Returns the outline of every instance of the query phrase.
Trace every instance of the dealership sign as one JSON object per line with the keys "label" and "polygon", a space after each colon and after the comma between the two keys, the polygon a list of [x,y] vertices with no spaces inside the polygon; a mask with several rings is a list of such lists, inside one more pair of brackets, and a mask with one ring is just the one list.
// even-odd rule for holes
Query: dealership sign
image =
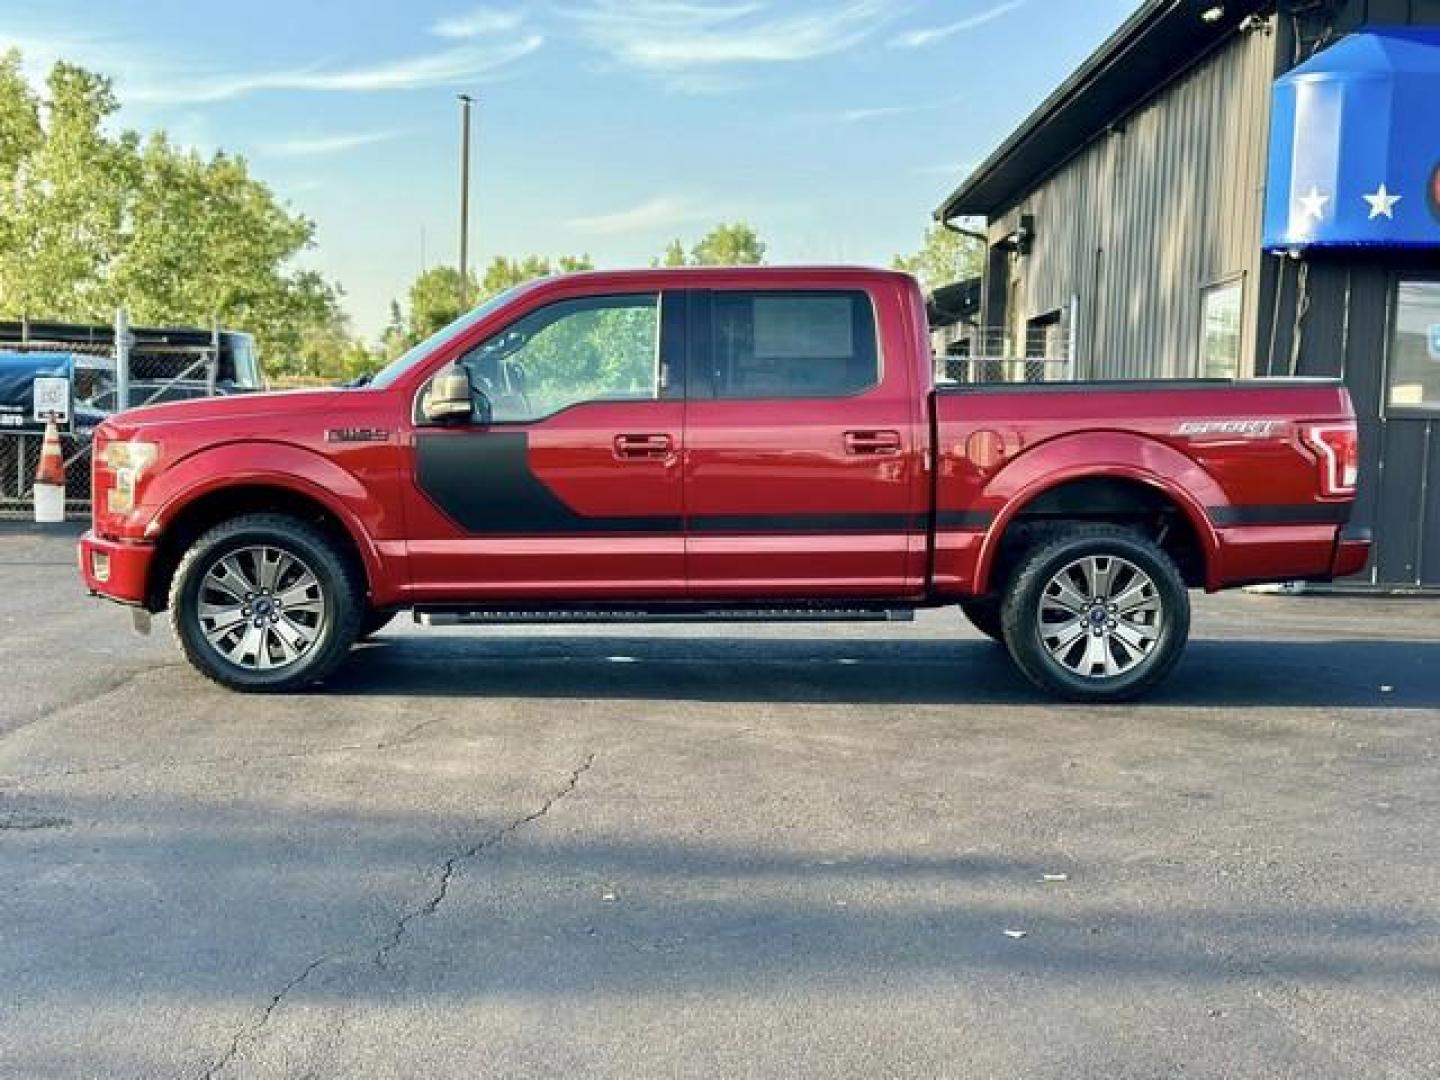
{"label": "dealership sign", "polygon": [[1402,27],[1367,30],[1351,34],[1278,79],[1273,90],[1272,131],[1265,206],[1264,245],[1269,251],[1318,247],[1440,247],[1440,127],[1434,118],[1440,97],[1440,27]]}

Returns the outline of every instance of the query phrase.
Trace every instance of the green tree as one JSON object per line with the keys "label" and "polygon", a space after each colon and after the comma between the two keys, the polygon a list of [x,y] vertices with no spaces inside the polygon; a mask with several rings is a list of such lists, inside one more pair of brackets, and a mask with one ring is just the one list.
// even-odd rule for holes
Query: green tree
{"label": "green tree", "polygon": [[921,249],[912,255],[895,257],[892,266],[917,278],[927,292],[944,285],[980,276],[983,262],[983,246],[978,240],[954,232],[937,223],[926,229]]}
{"label": "green tree", "polygon": [[683,243],[679,238],[674,238],[667,246],[663,255],[655,261],[655,265],[666,267],[682,267],[687,265],[687,257]]}
{"label": "green tree", "polygon": [[295,352],[294,374],[334,381],[345,381],[373,371],[384,364],[384,357],[361,342],[351,333],[347,318],[337,310],[330,323],[307,326],[301,333],[299,345]]}
{"label": "green tree", "polygon": [[313,244],[314,223],[283,208],[265,186],[251,177],[244,159],[219,153],[208,159],[172,147],[162,133],[149,138],[140,156],[139,179],[129,205],[126,241],[110,269],[105,291],[111,306],[125,304],[136,322],[219,321],[222,325],[255,328],[269,369],[276,371],[290,370],[302,341],[310,331],[332,332],[339,317],[339,291],[314,271],[286,270],[290,259]]}
{"label": "green tree", "polygon": [[38,101],[20,72],[21,54],[12,49],[0,56],[0,307],[7,304],[6,286],[8,279],[2,272],[14,247],[24,235],[19,228],[22,185],[17,182],[23,165],[35,154],[43,139]]}
{"label": "green tree", "polygon": [[[763,264],[766,252],[766,245],[752,226],[742,221],[719,224],[693,246],[690,255],[690,264],[697,266],[743,266]],[[671,256],[672,252],[667,249],[667,261]]]}
{"label": "green tree", "polygon": [[390,314],[388,323],[381,337],[381,349],[386,360],[394,360],[410,346],[408,330],[402,309],[398,300],[392,299],[390,305]]}
{"label": "green tree", "polygon": [[117,306],[126,306],[135,322],[220,323],[256,334],[268,370],[279,374],[305,362],[297,357],[306,336],[333,335],[341,325],[338,288],[314,272],[294,269],[293,257],[313,244],[314,223],[285,209],[267,187],[249,175],[245,159],[221,153],[208,158],[174,148],[160,131],[143,143],[133,131],[108,132],[119,105],[109,79],[61,61],[50,70],[42,100],[23,80],[18,52],[0,55],[0,315],[109,322]]}
{"label": "green tree", "polygon": [[577,255],[562,255],[553,261],[547,257],[531,255],[513,259],[497,255],[486,270],[481,283],[482,295],[487,298],[524,282],[556,273],[569,273],[593,269],[593,263],[588,254]]}
{"label": "green tree", "polygon": [[[460,275],[457,268],[450,266],[436,266],[425,271],[412,282],[408,294],[407,336],[410,344],[423,340],[459,317],[462,313],[460,295]],[[467,273],[468,281],[467,295],[476,297],[479,289],[473,273]]]}
{"label": "green tree", "polygon": [[102,128],[119,107],[109,80],[67,63],[56,63],[48,76],[38,143],[28,122],[29,102],[22,80],[17,80],[18,57],[7,53],[7,77],[0,88],[6,99],[0,107],[8,128],[18,120],[17,136],[5,139],[9,148],[28,150],[12,167],[8,241],[0,252],[0,302],[9,313],[85,319],[105,306],[103,288],[106,269],[121,247],[127,196],[135,180],[137,138],[130,132],[111,139]]}

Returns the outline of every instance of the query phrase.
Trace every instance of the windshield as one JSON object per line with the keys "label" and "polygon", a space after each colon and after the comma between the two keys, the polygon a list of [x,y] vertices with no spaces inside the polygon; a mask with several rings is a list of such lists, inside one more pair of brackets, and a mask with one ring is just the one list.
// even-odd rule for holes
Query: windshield
{"label": "windshield", "polygon": [[224,377],[223,368],[224,346],[228,344],[233,368],[232,380],[235,386],[244,389],[261,389],[263,384],[254,348],[253,338],[249,334],[227,333],[222,335],[222,381]]}
{"label": "windshield", "polygon": [[517,294],[524,286],[516,286],[498,294],[446,326],[412,348],[377,372],[366,385],[377,388],[387,387],[401,377],[419,362],[449,341],[489,315]]}

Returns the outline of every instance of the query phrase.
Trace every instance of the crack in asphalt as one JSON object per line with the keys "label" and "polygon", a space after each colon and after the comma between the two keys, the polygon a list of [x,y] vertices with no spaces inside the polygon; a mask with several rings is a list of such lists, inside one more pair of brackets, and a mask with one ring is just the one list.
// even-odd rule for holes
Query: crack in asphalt
{"label": "crack in asphalt", "polygon": [[372,962],[379,968],[385,968],[389,956],[401,943],[409,927],[415,920],[433,915],[446,899],[452,880],[461,865],[502,842],[506,837],[528,824],[544,816],[558,803],[574,791],[580,779],[593,765],[596,755],[591,751],[571,774],[565,784],[546,799],[538,809],[485,836],[443,864],[435,890],[425,902],[405,913],[398,919],[389,940],[376,951]]}
{"label": "crack in asphalt", "polygon": [[[499,829],[489,833],[443,863],[435,889],[424,902],[402,913],[384,943],[375,952],[371,960],[374,966],[384,969],[389,955],[400,946],[411,924],[417,919],[433,915],[445,901],[452,882],[461,865],[499,844],[516,831],[548,814],[553,807],[574,792],[581,778],[593,765],[596,755],[591,751],[570,774],[564,783],[547,797],[537,809],[511,821]],[[230,1065],[238,1055],[242,1045],[258,1037],[290,994],[326,963],[342,955],[345,949],[327,953],[311,961],[273,995],[257,1017],[236,1029],[223,1053],[198,1074],[198,1080],[213,1080]],[[408,738],[436,720],[430,720],[414,726],[396,739]]]}
{"label": "crack in asphalt", "polygon": [[312,961],[272,996],[269,1002],[253,1023],[241,1026],[233,1035],[230,1043],[222,1055],[199,1075],[199,1080],[211,1080],[227,1067],[238,1054],[242,1042],[259,1034],[289,993],[306,980],[316,970],[336,954],[331,953],[320,957]]}

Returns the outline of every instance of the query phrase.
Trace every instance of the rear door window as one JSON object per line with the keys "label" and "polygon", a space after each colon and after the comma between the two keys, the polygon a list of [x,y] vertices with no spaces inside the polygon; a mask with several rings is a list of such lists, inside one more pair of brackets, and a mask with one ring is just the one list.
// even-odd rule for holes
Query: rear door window
{"label": "rear door window", "polygon": [[864,291],[716,291],[711,294],[711,325],[709,386],[700,388],[721,399],[847,397],[877,385],[881,375],[873,305]]}

